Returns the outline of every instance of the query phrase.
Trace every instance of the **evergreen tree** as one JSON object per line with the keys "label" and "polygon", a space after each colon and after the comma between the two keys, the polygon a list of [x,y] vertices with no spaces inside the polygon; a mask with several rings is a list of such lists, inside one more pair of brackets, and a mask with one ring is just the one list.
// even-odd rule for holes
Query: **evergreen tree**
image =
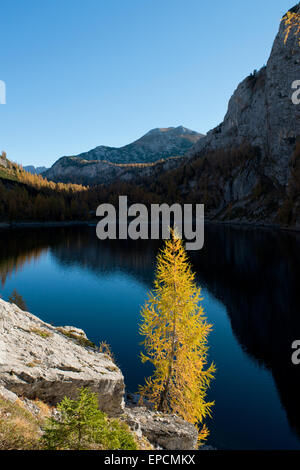
{"label": "evergreen tree", "polygon": [[212,327],[206,320],[201,303],[201,289],[196,286],[194,274],[191,269],[182,241],[175,232],[171,230],[171,238],[165,242],[164,249],[158,254],[156,277],[154,287],[142,311],[143,321],[139,331],[145,338],[143,342],[145,352],[141,356],[143,362],[150,361],[154,367],[154,373],[140,389],[141,396],[151,402],[157,410],[168,413],[174,413],[197,426],[199,431],[199,443],[207,438],[208,432],[207,427],[203,422],[206,416],[211,416],[211,409],[214,403],[206,401],[207,390],[214,376],[215,368],[214,364],[207,365],[208,337]]}
{"label": "evergreen tree", "polygon": [[65,397],[57,408],[60,415],[59,419],[50,418],[44,430],[44,434],[42,438],[45,448],[49,450],[106,450],[137,450],[137,445],[127,425],[115,419],[109,419],[106,414],[99,410],[96,395],[86,388],[81,388],[78,400],[73,400],[69,398]]}

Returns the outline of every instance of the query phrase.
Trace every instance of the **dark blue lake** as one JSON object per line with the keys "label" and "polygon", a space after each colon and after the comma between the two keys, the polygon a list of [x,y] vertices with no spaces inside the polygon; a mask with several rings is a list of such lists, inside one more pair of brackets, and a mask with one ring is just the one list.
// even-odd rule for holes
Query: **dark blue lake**
{"label": "dark blue lake", "polygon": [[[203,289],[204,303],[207,319],[215,326],[210,338],[210,359],[216,363],[218,370],[208,396],[215,401],[213,418],[207,422],[211,432],[208,443],[220,449],[300,449],[300,408],[298,402],[300,379],[300,368],[291,363],[291,343],[300,336],[300,238],[297,234],[258,229],[246,229],[208,225],[206,229],[204,250],[189,253],[199,284]],[[152,285],[156,254],[161,246],[159,242],[99,241],[96,237],[94,227],[61,227],[57,228],[23,228],[0,231],[0,278],[2,282],[0,294],[6,300],[15,288],[25,299],[29,311],[46,321],[58,325],[73,325],[84,329],[91,340],[98,344],[102,339],[109,343],[124,374],[128,391],[134,392],[150,372],[150,368],[140,362],[139,355],[141,349],[139,332],[140,310]]]}

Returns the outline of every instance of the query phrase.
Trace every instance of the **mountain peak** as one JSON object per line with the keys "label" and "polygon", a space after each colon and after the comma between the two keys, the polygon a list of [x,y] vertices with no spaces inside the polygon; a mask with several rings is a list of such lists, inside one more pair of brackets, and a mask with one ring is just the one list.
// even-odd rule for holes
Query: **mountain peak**
{"label": "mountain peak", "polygon": [[26,171],[33,174],[41,174],[47,171],[47,168],[43,166],[40,167],[36,167],[32,165],[28,165],[23,167],[25,171]]}
{"label": "mountain peak", "polygon": [[99,146],[87,152],[79,154],[74,158],[91,161],[93,160],[106,161],[113,163],[148,163],[166,159],[172,157],[183,155],[204,135],[179,125],[178,127],[154,128],[140,138],[133,142],[120,148],[104,146]]}
{"label": "mountain peak", "polygon": [[[292,13],[296,13],[300,12],[300,2],[298,3],[293,7],[288,11]],[[283,15],[286,16],[286,15],[287,14]]]}
{"label": "mountain peak", "polygon": [[157,128],[155,128],[149,131],[145,136],[147,135],[164,134],[172,134],[176,135],[183,134],[198,135],[202,135],[194,131],[189,129],[181,125],[177,127]]}

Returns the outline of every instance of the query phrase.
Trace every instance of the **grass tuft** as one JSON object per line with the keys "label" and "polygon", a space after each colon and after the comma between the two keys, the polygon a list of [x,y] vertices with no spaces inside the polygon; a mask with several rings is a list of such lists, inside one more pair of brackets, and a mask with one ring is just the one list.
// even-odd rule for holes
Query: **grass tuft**
{"label": "grass tuft", "polygon": [[36,334],[42,337],[43,338],[47,338],[51,336],[51,334],[47,331],[42,329],[36,328],[31,328],[30,331],[31,332]]}
{"label": "grass tuft", "polygon": [[65,336],[71,339],[73,339],[80,345],[84,347],[89,347],[95,349],[96,347],[96,345],[94,343],[83,336],[72,332],[71,331],[67,331],[60,327],[58,327],[57,330]]}

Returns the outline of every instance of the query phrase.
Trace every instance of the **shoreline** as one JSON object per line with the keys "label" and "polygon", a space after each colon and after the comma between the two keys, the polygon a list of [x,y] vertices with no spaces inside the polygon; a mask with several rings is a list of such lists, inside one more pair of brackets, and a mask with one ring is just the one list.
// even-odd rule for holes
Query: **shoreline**
{"label": "shoreline", "polygon": [[298,227],[287,227],[281,226],[277,224],[267,223],[244,222],[236,221],[227,221],[211,220],[207,219],[209,220],[205,220],[205,223],[213,225],[221,225],[226,226],[226,225],[234,227],[242,228],[257,229],[266,229],[270,230],[283,231],[294,232],[299,233],[300,231],[300,226]]}
{"label": "shoreline", "polygon": [[[0,229],[25,228],[38,228],[57,227],[80,226],[96,226],[99,221],[57,221],[41,222],[37,221],[5,222],[0,222]],[[276,224],[266,223],[258,223],[234,221],[223,221],[206,219],[204,224],[213,225],[231,226],[233,227],[253,229],[262,229],[277,230],[298,233],[300,232],[300,227],[286,227],[280,226]]]}
{"label": "shoreline", "polygon": [[86,221],[60,221],[38,222],[32,221],[28,222],[24,221],[25,222],[0,222],[0,229],[6,229],[22,227],[34,228],[53,227],[73,226],[90,225],[96,225],[96,222]]}

